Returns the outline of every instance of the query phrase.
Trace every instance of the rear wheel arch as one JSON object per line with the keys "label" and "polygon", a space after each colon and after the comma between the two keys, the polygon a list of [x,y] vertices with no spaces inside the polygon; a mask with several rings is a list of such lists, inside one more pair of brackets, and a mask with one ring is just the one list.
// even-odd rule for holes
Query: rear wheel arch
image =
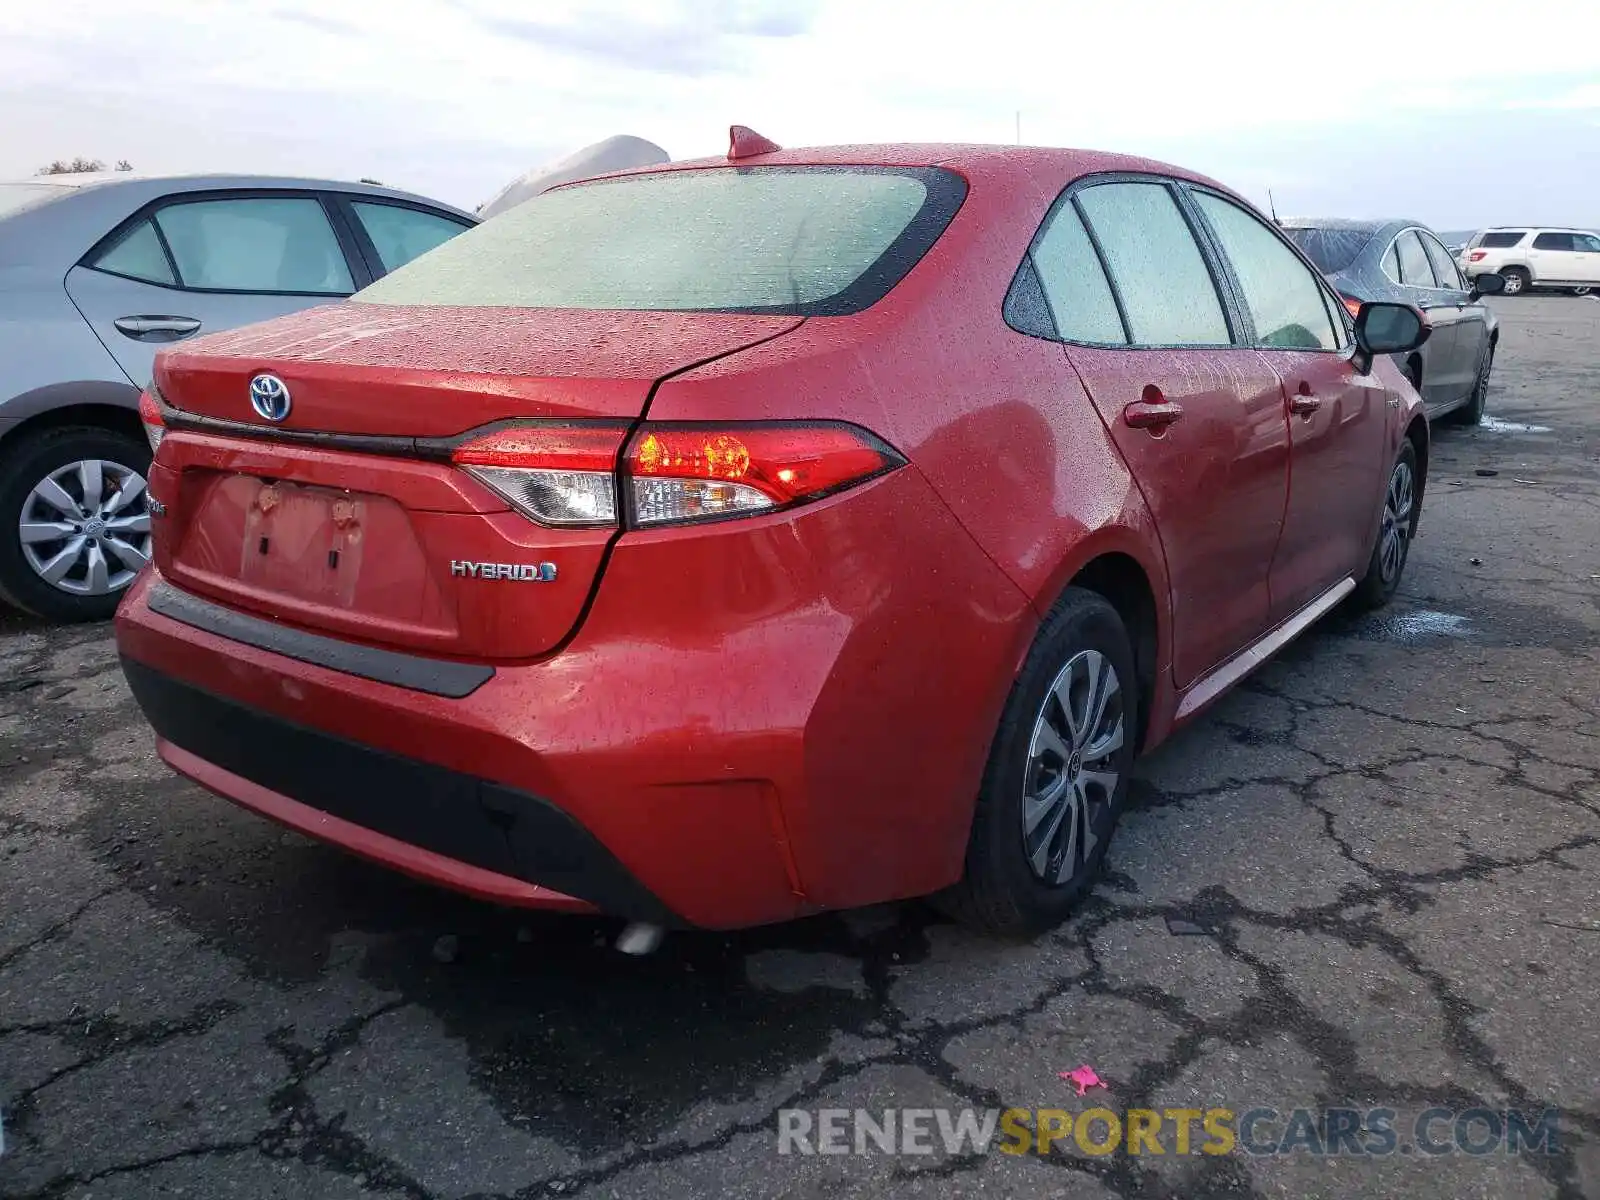
{"label": "rear wheel arch", "polygon": [[1141,748],[1148,728],[1152,701],[1158,676],[1164,626],[1155,588],[1145,567],[1130,554],[1120,551],[1109,551],[1098,555],[1078,569],[1065,586],[1097,593],[1115,608],[1128,633],[1133,650],[1136,675],[1139,686],[1139,702],[1137,741]]}
{"label": "rear wheel arch", "polygon": [[142,439],[145,435],[136,408],[97,401],[80,401],[43,409],[23,419],[0,435],[0,454],[24,437],[43,430],[66,427],[99,427]]}

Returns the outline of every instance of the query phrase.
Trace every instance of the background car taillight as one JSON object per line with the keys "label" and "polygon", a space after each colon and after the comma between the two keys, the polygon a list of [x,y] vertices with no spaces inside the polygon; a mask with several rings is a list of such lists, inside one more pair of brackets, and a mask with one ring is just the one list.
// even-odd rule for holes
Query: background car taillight
{"label": "background car taillight", "polygon": [[785,423],[757,426],[645,425],[632,440],[625,469],[631,492],[633,524],[648,526],[757,513],[811,501],[863,482],[905,462],[892,448],[866,431],[843,423]]}
{"label": "background car taillight", "polygon": [[138,404],[138,412],[153,456],[158,449],[165,432],[164,423],[159,405],[148,389],[140,393]]}
{"label": "background car taillight", "polygon": [[522,425],[489,432],[460,445],[452,452],[452,461],[495,491],[522,513],[540,524],[564,527],[590,527],[614,525],[617,520],[615,465],[628,426],[620,424]]}
{"label": "background car taillight", "polygon": [[[635,434],[619,466],[619,452],[628,427],[616,423],[514,425],[472,438],[452,451],[451,459],[537,523],[560,527],[654,526],[756,514],[806,503],[859,484],[905,463],[903,456],[869,432],[842,422],[786,422],[755,425],[645,424]],[[629,501],[626,511],[618,511],[618,484]]]}
{"label": "background car taillight", "polygon": [[1487,257],[1487,251],[1476,249],[1468,252],[1468,260],[1471,262],[1477,262]]}
{"label": "background car taillight", "polygon": [[1345,307],[1352,317],[1358,317],[1363,303],[1361,300],[1347,296],[1340,296]]}

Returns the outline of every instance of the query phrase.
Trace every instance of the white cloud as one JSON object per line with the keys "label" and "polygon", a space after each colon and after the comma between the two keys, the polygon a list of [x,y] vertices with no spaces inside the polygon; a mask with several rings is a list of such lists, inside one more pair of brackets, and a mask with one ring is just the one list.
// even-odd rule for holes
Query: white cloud
{"label": "white cloud", "polygon": [[[1502,0],[1454,0],[1446,22],[1436,6],[1353,0],[1334,5],[1303,0],[1116,0],[1112,3],[993,0],[387,0],[243,0],[197,6],[190,0],[59,0],[1,6],[0,175],[23,174],[63,154],[130,159],[147,170],[239,169],[375,177],[471,206],[522,170],[619,131],[650,138],[678,157],[721,152],[729,122],[749,123],[785,145],[895,140],[1011,141],[1019,109],[1026,141],[1150,152],[1196,165],[1248,163],[1253,181],[1289,180],[1310,199],[1349,163],[1318,160],[1317,143],[1351,134],[1384,152],[1423,123],[1434,130],[1477,122],[1484,113],[1521,112],[1532,137],[1564,113],[1593,109],[1600,82],[1590,37],[1540,37],[1538,55],[1499,58],[1490,72],[1464,50],[1478,30],[1504,27]],[[1525,30],[1592,28],[1594,0],[1521,0],[1514,21]],[[1441,183],[1462,165],[1418,144],[1415,170]]]}

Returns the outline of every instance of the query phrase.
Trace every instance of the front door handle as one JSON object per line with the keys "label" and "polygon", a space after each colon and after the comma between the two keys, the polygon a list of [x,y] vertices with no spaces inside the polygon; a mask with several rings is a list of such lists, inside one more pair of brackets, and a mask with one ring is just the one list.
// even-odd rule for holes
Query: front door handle
{"label": "front door handle", "polygon": [[1322,405],[1322,398],[1303,392],[1292,396],[1290,403],[1290,412],[1305,417],[1309,417],[1318,411]]}
{"label": "front door handle", "polygon": [[149,315],[145,316],[127,316],[116,319],[113,323],[120,333],[135,340],[154,342],[167,342],[179,340],[195,333],[201,328],[201,321],[186,317]]}
{"label": "front door handle", "polygon": [[1183,416],[1183,409],[1177,404],[1164,401],[1143,400],[1130,403],[1123,410],[1123,422],[1130,427],[1160,433],[1177,421]]}

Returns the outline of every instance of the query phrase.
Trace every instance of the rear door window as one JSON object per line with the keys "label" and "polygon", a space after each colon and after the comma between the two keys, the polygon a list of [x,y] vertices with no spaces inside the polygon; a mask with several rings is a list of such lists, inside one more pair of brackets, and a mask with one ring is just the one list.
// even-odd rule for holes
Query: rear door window
{"label": "rear door window", "polygon": [[1168,187],[1162,183],[1118,182],[1093,185],[1076,192],[1077,203],[1104,256],[1105,264],[1122,305],[1132,343],[1147,346],[1227,346],[1232,338],[1215,282],[1187,222]]}
{"label": "rear door window", "polygon": [[1436,289],[1438,284],[1425,251],[1415,231],[1408,230],[1401,234],[1396,242],[1400,272],[1399,281],[1408,286]]}
{"label": "rear door window", "polygon": [[1342,342],[1331,320],[1326,291],[1319,279],[1269,227],[1237,205],[1214,194],[1196,191],[1191,193],[1212,228],[1234,272],[1255,325],[1257,345],[1277,349],[1335,350]]}
{"label": "rear door window", "polygon": [[1537,235],[1533,243],[1533,248],[1538,250],[1569,251],[1574,249],[1574,240],[1572,235],[1568,233],[1561,233],[1545,232]]}
{"label": "rear door window", "polygon": [[172,253],[182,286],[192,289],[258,293],[348,295],[354,288],[349,266],[320,201],[314,197],[248,197],[175,202],[159,210],[154,219]]}
{"label": "rear door window", "polygon": [[392,271],[460,234],[470,227],[457,220],[438,214],[399,205],[352,200],[351,206],[377,253],[384,271]]}
{"label": "rear door window", "polygon": [[1105,270],[1074,205],[1069,201],[1060,205],[1033,250],[1033,261],[1059,336],[1067,340],[1085,343],[1126,344],[1128,339]]}

